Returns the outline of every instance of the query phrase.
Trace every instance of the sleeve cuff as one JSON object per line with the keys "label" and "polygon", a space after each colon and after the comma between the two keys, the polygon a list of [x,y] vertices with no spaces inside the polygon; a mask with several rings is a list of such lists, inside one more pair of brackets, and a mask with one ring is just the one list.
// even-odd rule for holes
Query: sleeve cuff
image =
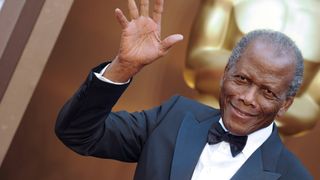
{"label": "sleeve cuff", "polygon": [[95,76],[100,80],[104,82],[109,83],[116,85],[121,85],[128,84],[130,81],[130,79],[126,82],[123,83],[111,81],[111,80],[104,77],[103,74],[110,64],[107,64],[99,73],[95,72],[94,73]]}

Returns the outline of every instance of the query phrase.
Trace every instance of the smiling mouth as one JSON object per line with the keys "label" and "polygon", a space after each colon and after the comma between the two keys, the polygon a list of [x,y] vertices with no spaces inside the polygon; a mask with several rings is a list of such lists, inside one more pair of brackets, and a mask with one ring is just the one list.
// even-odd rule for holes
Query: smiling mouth
{"label": "smiling mouth", "polygon": [[238,116],[243,117],[253,117],[257,115],[253,114],[243,111],[239,109],[231,103],[230,104]]}

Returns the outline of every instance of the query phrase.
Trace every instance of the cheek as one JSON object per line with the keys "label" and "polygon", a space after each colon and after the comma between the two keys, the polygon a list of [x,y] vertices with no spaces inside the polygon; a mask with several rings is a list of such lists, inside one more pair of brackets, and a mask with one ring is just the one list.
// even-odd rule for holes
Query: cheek
{"label": "cheek", "polygon": [[242,92],[241,87],[240,87],[236,85],[233,82],[226,80],[225,81],[222,85],[220,94],[219,99],[219,101],[221,112],[224,116],[224,111],[228,110],[227,109],[228,103],[231,101],[233,101],[240,96],[241,92]]}
{"label": "cheek", "polygon": [[230,87],[230,83],[226,82],[224,82],[221,87],[220,92],[219,100],[220,108],[222,112],[223,114],[223,112],[228,100],[232,96],[233,92],[232,87]]}
{"label": "cheek", "polygon": [[260,102],[260,106],[263,114],[265,116],[274,116],[279,112],[280,108],[280,104],[278,103],[266,102],[266,100],[262,102]]}
{"label": "cheek", "polygon": [[257,126],[259,126],[259,129],[270,124],[270,123],[274,121],[279,111],[280,107],[281,106],[277,103],[264,102],[260,102],[261,112],[261,114],[258,121],[257,122]]}
{"label": "cheek", "polygon": [[221,89],[221,95],[222,93],[224,97],[233,96],[234,96],[240,93],[241,90],[240,90],[238,86],[234,85],[232,82],[228,81],[226,81],[223,85]]}

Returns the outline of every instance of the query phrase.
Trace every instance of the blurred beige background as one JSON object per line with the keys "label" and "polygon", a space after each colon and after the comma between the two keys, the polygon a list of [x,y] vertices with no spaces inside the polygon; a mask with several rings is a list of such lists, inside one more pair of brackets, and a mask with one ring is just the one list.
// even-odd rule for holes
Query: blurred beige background
{"label": "blurred beige background", "polygon": [[[113,15],[114,9],[118,7],[126,11],[126,0],[96,0],[92,1],[82,0],[76,0],[73,4],[41,77],[4,160],[0,168],[0,180],[18,180],[23,179],[38,180],[68,180],[107,179],[128,180],[132,178],[134,172],[135,164],[123,163],[115,161],[80,156],[68,149],[55,137],[54,130],[55,119],[59,110],[66,100],[76,91],[87,75],[91,68],[108,59],[112,59],[117,52],[120,35],[120,28]],[[162,33],[163,37],[173,33],[181,33],[185,36],[185,40],[174,47],[168,55],[145,69],[134,78],[133,82],[117,104],[115,110],[125,109],[131,111],[139,110],[157,105],[174,94],[181,94],[192,98],[196,96],[195,92],[187,87],[183,79],[183,72],[189,34],[200,0],[176,0],[172,1],[166,0],[162,26]],[[302,161],[315,177],[315,179],[320,179],[320,156],[316,153],[320,151],[320,143],[318,139],[320,135],[320,123],[309,133],[302,137],[288,138],[285,143]]]}

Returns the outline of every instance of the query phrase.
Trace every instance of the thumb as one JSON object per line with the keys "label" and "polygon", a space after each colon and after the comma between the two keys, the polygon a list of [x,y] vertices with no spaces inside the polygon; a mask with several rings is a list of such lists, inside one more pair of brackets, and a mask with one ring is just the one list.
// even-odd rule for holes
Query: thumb
{"label": "thumb", "polygon": [[165,53],[176,43],[183,40],[183,35],[179,34],[173,34],[175,35],[171,35],[165,38],[161,43],[162,48],[161,48],[163,52],[164,53]]}

